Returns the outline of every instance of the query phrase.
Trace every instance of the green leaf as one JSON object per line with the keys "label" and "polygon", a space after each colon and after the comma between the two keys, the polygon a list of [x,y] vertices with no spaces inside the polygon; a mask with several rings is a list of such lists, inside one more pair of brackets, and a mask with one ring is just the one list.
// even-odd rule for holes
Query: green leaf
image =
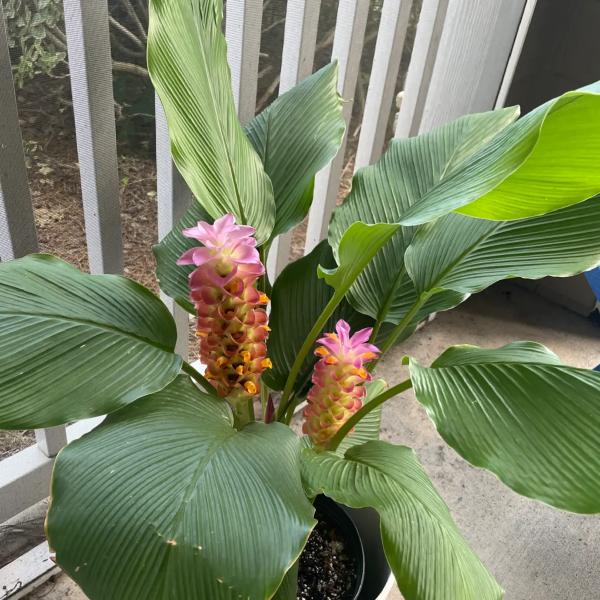
{"label": "green leaf", "polygon": [[535,279],[547,276],[563,277],[570,276],[600,264],[600,245],[598,235],[600,228],[600,196],[584,202],[538,217],[523,220],[495,222],[451,214],[419,229],[406,253],[406,267],[419,292],[429,293],[447,289],[466,294],[479,291],[499,280],[514,277]]}
{"label": "green leaf", "polygon": [[[277,215],[272,237],[287,230],[302,220],[307,213],[313,199],[314,174],[334,156],[343,136],[344,126],[339,98],[336,91],[337,66],[331,63],[280,97],[259,115],[254,118],[246,128],[246,134],[258,153],[273,183]],[[162,290],[190,313],[195,314],[193,306],[189,301],[188,276],[194,266],[178,266],[175,261],[187,250],[198,243],[181,235],[181,229],[195,225],[198,220],[213,222],[212,218],[197,202],[193,202],[183,218],[173,229],[154,249],[157,265],[157,276]]]}
{"label": "green leaf", "polygon": [[[271,309],[269,320],[271,330],[268,342],[268,353],[274,367],[264,372],[263,378],[272,389],[282,390],[292,365],[303,343],[315,322],[333,295],[333,289],[317,276],[317,269],[320,265],[333,268],[336,264],[330,247],[325,239],[308,255],[286,266],[275,282],[271,296]],[[343,318],[350,323],[353,330],[373,325],[371,320],[355,311],[343,300],[324,326],[323,331],[334,331],[336,321]],[[308,386],[316,358],[312,352],[308,354],[296,382],[295,391],[303,392]]]}
{"label": "green leaf", "polygon": [[569,92],[538,107],[507,128],[491,143],[481,149],[403,215],[402,224],[414,225],[430,221],[453,210],[475,217],[497,220],[513,220],[544,214],[586,200],[600,192],[600,93],[600,82],[580,90]]}
{"label": "green leaf", "polygon": [[65,262],[48,255],[34,255],[0,264],[0,428],[15,429],[46,427],[113,411],[144,395],[160,390],[176,376],[181,366],[181,358],[174,353],[176,330],[172,317],[162,302],[141,285],[120,276],[84,274]]}
{"label": "green leaf", "polygon": [[377,253],[381,247],[385,245],[398,229],[400,225],[383,223],[373,224],[367,224],[360,222],[354,222],[343,234],[337,246],[333,248],[337,264],[337,268],[325,268],[321,266],[318,269],[318,275],[325,280],[327,284],[333,287],[336,294],[345,295],[361,272]]}
{"label": "green leaf", "polygon": [[312,506],[303,493],[299,463],[300,439],[284,425],[254,423],[236,432],[227,403],[199,391],[187,378],[181,376],[168,387],[110,416],[99,428],[63,449],[56,461],[52,483],[52,502],[47,521],[47,533],[59,565],[78,583],[89,598],[119,600],[162,600],[204,598],[213,600],[264,599],[272,596],[298,557],[315,522]]}
{"label": "green leaf", "polygon": [[467,600],[496,600],[502,597],[501,589],[466,543],[454,523],[447,507],[436,491],[411,449],[379,441],[373,441],[350,448],[343,458],[331,452],[316,452],[310,448],[302,450],[302,472],[305,483],[314,495],[321,492],[339,502],[354,508],[373,507],[381,516],[381,533],[385,552],[403,597],[407,600],[438,600],[443,598]]}
{"label": "green leaf", "polygon": [[566,510],[583,513],[600,512],[600,372],[563,366],[557,357],[546,348],[533,342],[516,342],[497,349],[489,350],[471,346],[454,346],[441,355],[429,368],[422,367],[414,359],[410,359],[410,373],[417,398],[424,406],[444,440],[473,465],[490,470],[516,492]]}
{"label": "green leaf", "polygon": [[284,232],[300,222],[307,215],[312,199],[312,194],[305,194],[315,174],[333,158],[339,149],[345,130],[345,122],[342,115],[342,101],[337,92],[337,63],[331,63],[315,73],[287,92],[283,94],[250,122],[246,129],[246,134],[262,161],[266,172],[272,181],[276,208],[276,219],[271,238]]}
{"label": "green leaf", "polygon": [[[334,213],[329,232],[331,246],[337,248],[344,233],[356,220],[371,223],[398,223],[405,212],[455,171],[475,152],[510,124],[518,114],[514,108],[466,116],[424,135],[412,138],[392,140],[388,150],[376,164],[359,170],[354,177],[351,191],[343,204]],[[377,319],[398,324],[416,300],[416,292],[404,266],[404,254],[416,231],[415,227],[401,227],[378,253],[353,285],[348,296],[350,302],[358,311]],[[453,307],[465,298],[458,294],[449,293],[436,299],[437,305],[423,310],[419,320],[431,312]]]}
{"label": "green leaf", "polygon": [[189,275],[196,268],[192,265],[179,266],[175,263],[186,250],[199,245],[197,240],[185,237],[181,233],[183,229],[193,227],[200,221],[213,222],[213,220],[198,202],[194,201],[178,224],[167,234],[159,244],[152,246],[157,265],[156,274],[162,291],[177,302],[183,308],[195,316],[195,309],[189,298]]}
{"label": "green leaf", "polygon": [[[351,433],[344,438],[336,450],[336,453],[342,456],[350,447],[366,443],[366,442],[379,439],[381,424],[381,416],[382,406],[379,406],[362,418]],[[365,405],[383,392],[387,387],[387,383],[382,379],[377,379],[366,384],[367,392],[364,401]]]}
{"label": "green leaf", "polygon": [[226,41],[221,31],[222,15],[222,0],[151,0],[148,39],[148,68],[154,85],[161,99],[168,121],[173,158],[193,193],[212,217],[217,218],[226,213],[234,213],[238,222],[255,226],[259,243],[267,241],[274,226],[275,210],[272,186],[259,158],[246,137],[237,117],[231,89],[230,71],[226,60]]}
{"label": "green leaf", "polygon": [[299,561],[296,561],[294,564],[286,573],[282,583],[272,600],[297,600],[298,586],[298,575]]}

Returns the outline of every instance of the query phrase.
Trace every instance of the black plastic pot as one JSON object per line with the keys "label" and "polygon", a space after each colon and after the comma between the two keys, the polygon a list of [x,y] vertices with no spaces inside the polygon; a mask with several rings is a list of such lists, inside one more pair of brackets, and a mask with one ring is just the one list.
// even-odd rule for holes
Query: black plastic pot
{"label": "black plastic pot", "polygon": [[316,498],[314,505],[318,513],[320,513],[328,524],[334,527],[337,532],[344,540],[346,553],[350,555],[354,558],[356,566],[356,582],[354,588],[348,598],[352,600],[358,600],[362,589],[365,570],[365,555],[361,538],[356,525],[349,515],[345,507],[341,506],[325,496],[321,495]]}
{"label": "black plastic pot", "polygon": [[346,542],[346,551],[354,556],[357,566],[357,582],[353,591],[352,600],[383,600],[389,590],[391,572],[385,556],[381,540],[378,514],[373,509],[352,509],[338,504],[324,496],[319,496],[315,502],[315,506],[320,513],[324,515],[328,523],[335,526]]}
{"label": "black plastic pot", "polygon": [[381,539],[379,514],[374,510],[369,508],[361,509],[354,509],[342,507],[352,520],[358,531],[363,547],[365,558],[363,585],[357,600],[386,600],[393,583],[391,571],[386,559]]}

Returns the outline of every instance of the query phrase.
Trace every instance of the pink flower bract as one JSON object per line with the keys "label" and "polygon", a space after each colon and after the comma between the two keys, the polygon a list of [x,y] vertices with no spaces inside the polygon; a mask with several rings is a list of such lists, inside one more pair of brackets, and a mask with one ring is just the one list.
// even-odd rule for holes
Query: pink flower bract
{"label": "pink flower bract", "polygon": [[369,328],[359,330],[351,336],[349,323],[340,319],[336,325],[336,333],[328,333],[317,342],[321,344],[314,353],[321,358],[314,367],[312,379],[313,385],[307,396],[308,404],[304,411],[303,432],[310,436],[315,445],[324,447],[347,420],[362,407],[366,390],[363,384],[373,379],[363,365],[378,357],[379,348],[367,342],[373,330]]}
{"label": "pink flower bract", "polygon": [[269,299],[256,289],[256,280],[265,273],[253,236],[255,231],[253,227],[235,224],[234,216],[227,214],[211,224],[203,222],[183,231],[184,236],[198,240],[203,245],[188,249],[176,263],[180,265],[195,265],[196,269],[189,275],[190,296],[197,313],[197,335],[200,340],[200,353],[202,362],[206,365],[206,376],[220,395],[236,400],[254,396],[260,391],[260,374],[272,364],[266,356],[266,340],[269,332],[267,315],[265,307]]}

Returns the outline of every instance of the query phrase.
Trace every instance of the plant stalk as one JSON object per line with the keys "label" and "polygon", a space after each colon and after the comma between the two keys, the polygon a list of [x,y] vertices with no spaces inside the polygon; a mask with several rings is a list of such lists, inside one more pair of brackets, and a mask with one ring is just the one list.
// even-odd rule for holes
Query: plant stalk
{"label": "plant stalk", "polygon": [[215,393],[215,389],[205,377],[189,363],[187,361],[183,361],[182,370],[186,373],[208,393],[213,394]]}
{"label": "plant stalk", "polygon": [[255,420],[254,407],[252,397],[245,400],[239,400],[236,402],[230,401],[229,404],[231,406],[234,419],[234,427],[239,430]]}
{"label": "plant stalk", "polygon": [[412,381],[408,379],[390,388],[374,398],[348,419],[331,440],[327,448],[329,451],[335,451],[346,436],[364,417],[387,400],[400,393],[412,387]]}
{"label": "plant stalk", "polygon": [[388,350],[392,347],[403,332],[407,329],[418,312],[430,297],[430,293],[422,293],[417,300],[394,329],[392,331],[380,347],[381,353],[378,359],[370,363],[367,369],[371,373],[378,363]]}
{"label": "plant stalk", "polygon": [[307,355],[313,346],[318,336],[329,319],[345,295],[336,292],[327,304],[307,336],[295,359],[287,379],[277,413],[277,420],[281,421],[290,407],[292,400],[291,396],[297,377]]}
{"label": "plant stalk", "polygon": [[382,307],[377,316],[377,319],[370,338],[370,342],[374,344],[380,329],[390,309],[393,302],[394,296],[406,272],[405,266],[403,266],[392,286]]}

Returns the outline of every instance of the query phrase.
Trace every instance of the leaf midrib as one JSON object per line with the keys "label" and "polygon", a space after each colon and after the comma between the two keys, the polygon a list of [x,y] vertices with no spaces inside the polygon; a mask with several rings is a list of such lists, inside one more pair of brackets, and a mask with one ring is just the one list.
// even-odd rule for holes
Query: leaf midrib
{"label": "leaf midrib", "polygon": [[[196,489],[208,466],[216,454],[226,446],[238,433],[231,427],[227,432],[223,431],[224,438],[217,439],[208,449],[202,460],[199,461],[191,477],[176,513],[171,522],[172,534],[173,539],[176,540],[177,536],[181,533],[180,529],[181,523],[185,515],[185,511]],[[166,554],[164,567],[165,573],[162,586],[164,595],[165,587],[169,581],[168,576],[169,565],[173,552],[170,545]],[[212,565],[205,559],[204,564],[209,566],[212,571]]]}
{"label": "leaf midrib", "polygon": [[203,30],[199,22],[196,20],[195,27],[198,37],[198,44],[200,48],[202,60],[204,64],[206,76],[204,79],[207,84],[211,101],[211,105],[214,118],[213,122],[217,123],[217,130],[222,142],[222,146],[227,162],[235,192],[239,213],[243,223],[247,222],[243,208],[240,194],[229,150],[229,145],[224,132],[217,108],[212,78],[208,77],[209,69],[209,63],[203,37],[203,33],[207,33],[206,28],[211,27],[219,34],[216,24],[209,25]]}

